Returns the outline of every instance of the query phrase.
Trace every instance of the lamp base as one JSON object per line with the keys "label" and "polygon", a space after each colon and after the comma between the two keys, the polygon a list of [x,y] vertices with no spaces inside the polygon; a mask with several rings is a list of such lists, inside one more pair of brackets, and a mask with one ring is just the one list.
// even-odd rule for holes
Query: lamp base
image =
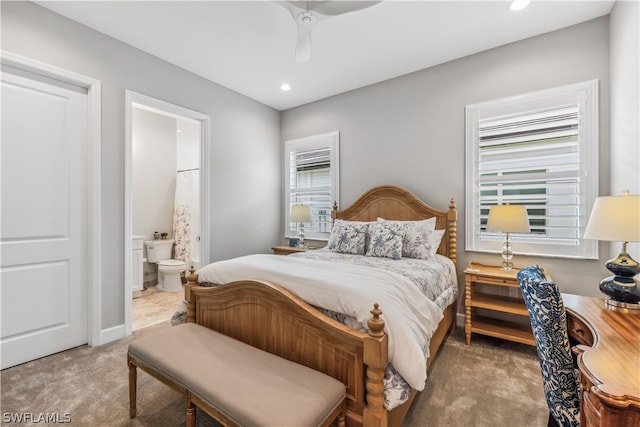
{"label": "lamp base", "polygon": [[502,257],[503,258],[502,265],[502,269],[508,272],[513,269],[513,264],[512,260],[513,258],[512,245],[510,239],[509,232],[505,232],[505,239],[503,244],[503,248]]}
{"label": "lamp base", "polygon": [[513,263],[511,262],[503,261],[501,266],[502,270],[508,272],[512,270],[513,270]]}
{"label": "lamp base", "polygon": [[618,310],[626,312],[631,312],[636,314],[640,314],[640,303],[633,303],[621,302],[614,300],[610,298],[605,298],[605,307],[611,310]]}
{"label": "lamp base", "polygon": [[640,289],[633,277],[619,276],[610,276],[600,282],[600,291],[608,297],[606,301],[608,305],[627,308],[635,308],[631,306],[637,306],[637,309],[640,309]]}
{"label": "lamp base", "polygon": [[600,282],[599,289],[608,297],[606,300],[606,306],[610,308],[623,308],[635,310],[640,310],[640,290],[634,276],[640,273],[640,264],[631,258],[626,250],[627,242],[624,242],[621,253],[615,258],[608,261],[604,266],[615,275],[605,278]]}

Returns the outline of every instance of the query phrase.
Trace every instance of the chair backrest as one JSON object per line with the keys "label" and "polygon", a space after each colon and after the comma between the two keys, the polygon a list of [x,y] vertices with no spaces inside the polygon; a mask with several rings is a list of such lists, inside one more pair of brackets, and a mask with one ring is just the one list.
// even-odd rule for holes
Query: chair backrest
{"label": "chair backrest", "polygon": [[578,375],[573,365],[567,330],[566,314],[560,293],[557,286],[554,282],[548,281],[542,269],[537,264],[521,269],[517,275],[518,283],[528,310],[537,350],[546,398],[551,414],[559,424],[565,427],[573,427],[579,425],[580,400]]}

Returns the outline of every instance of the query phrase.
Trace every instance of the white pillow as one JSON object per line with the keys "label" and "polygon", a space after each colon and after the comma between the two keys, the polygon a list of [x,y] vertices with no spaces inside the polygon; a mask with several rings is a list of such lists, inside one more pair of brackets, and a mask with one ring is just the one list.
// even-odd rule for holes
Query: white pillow
{"label": "white pillow", "polygon": [[428,235],[426,245],[426,253],[428,254],[426,259],[435,257],[436,254],[441,242],[442,238],[445,233],[445,229],[435,230]]}
{"label": "white pillow", "polygon": [[436,217],[431,218],[423,220],[407,221],[391,220],[387,220],[378,216],[377,221],[380,222],[386,221],[389,222],[395,222],[403,224],[410,227],[420,224],[424,225],[432,231],[435,229],[436,221]]}

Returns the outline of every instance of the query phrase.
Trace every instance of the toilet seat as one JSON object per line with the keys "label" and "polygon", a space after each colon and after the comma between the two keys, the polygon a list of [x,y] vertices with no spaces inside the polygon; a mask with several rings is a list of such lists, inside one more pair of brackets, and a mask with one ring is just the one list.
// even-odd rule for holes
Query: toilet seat
{"label": "toilet seat", "polygon": [[171,259],[173,260],[165,260],[158,262],[158,265],[163,266],[172,267],[176,267],[184,265],[186,265],[185,261],[175,260]]}

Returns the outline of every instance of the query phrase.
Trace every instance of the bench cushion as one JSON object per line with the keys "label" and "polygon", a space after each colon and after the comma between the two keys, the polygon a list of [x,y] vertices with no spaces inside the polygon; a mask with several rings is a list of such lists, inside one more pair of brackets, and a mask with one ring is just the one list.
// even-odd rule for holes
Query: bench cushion
{"label": "bench cushion", "polygon": [[329,376],[294,362],[289,361],[246,344],[194,323],[188,323],[173,327],[135,341],[129,345],[129,353],[185,387],[238,424],[256,426],[317,426],[332,412],[345,396],[345,385]]}

